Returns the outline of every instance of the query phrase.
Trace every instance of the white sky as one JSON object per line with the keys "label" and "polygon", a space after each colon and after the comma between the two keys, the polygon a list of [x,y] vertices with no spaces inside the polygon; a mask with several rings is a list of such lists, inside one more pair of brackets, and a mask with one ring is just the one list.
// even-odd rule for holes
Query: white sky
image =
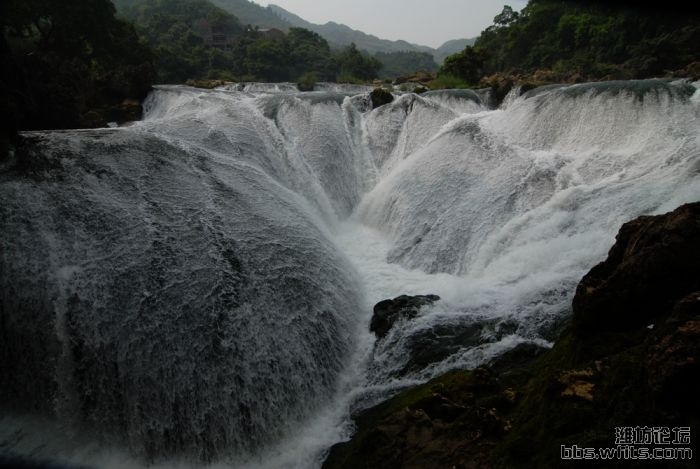
{"label": "white sky", "polygon": [[492,24],[494,18],[506,4],[519,11],[527,4],[527,0],[270,0],[251,0],[261,5],[275,4],[313,23],[322,24],[332,20],[381,38],[394,40],[403,39],[416,44],[438,47],[447,40],[477,36],[484,29]]}

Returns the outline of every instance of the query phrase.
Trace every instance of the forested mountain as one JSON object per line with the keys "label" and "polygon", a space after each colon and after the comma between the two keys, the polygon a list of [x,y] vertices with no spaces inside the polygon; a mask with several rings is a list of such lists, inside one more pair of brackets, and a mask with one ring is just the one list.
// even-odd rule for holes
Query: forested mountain
{"label": "forested mountain", "polygon": [[436,72],[439,68],[432,55],[426,52],[406,51],[401,52],[377,52],[374,57],[382,63],[382,67],[380,71],[380,78],[393,79],[401,76],[410,75],[418,71]]}
{"label": "forested mountain", "polygon": [[325,39],[333,49],[341,49],[354,43],[358,49],[374,54],[381,52],[386,53],[411,51],[435,54],[436,50],[430,47],[413,44],[403,40],[395,41],[383,39],[377,37],[335,22],[329,22],[322,25],[312,23],[274,4],[267,7],[263,7],[247,0],[209,0],[214,4],[238,17],[242,24],[256,26],[263,29],[270,28],[276,28],[285,31],[292,27],[303,28],[315,32]]}
{"label": "forested mountain", "polygon": [[466,46],[470,46],[474,44],[476,38],[465,38],[463,39],[457,39],[451,40],[446,42],[436,49],[434,56],[435,60],[438,64],[442,64],[445,58],[451,55],[458,53],[463,50]]}
{"label": "forested mountain", "polygon": [[292,27],[284,37],[270,38],[255,30],[246,30],[236,17],[205,0],[115,0],[122,14],[117,18],[114,4],[108,0],[47,2],[42,0],[4,0],[0,5],[0,57],[5,71],[0,78],[0,103],[3,109],[0,142],[5,149],[6,137],[16,130],[105,126],[110,121],[124,121],[138,119],[142,113],[139,104],[154,83],[181,83],[188,79],[209,78],[273,81],[297,80],[305,75],[307,84],[316,80],[367,80],[377,77],[381,64],[352,45],[333,52],[325,39],[315,33]]}
{"label": "forested mountain", "polygon": [[212,46],[214,33],[219,35],[224,46],[232,44],[234,38],[242,35],[245,30],[235,16],[215,6],[207,0],[131,0],[130,4],[125,6],[120,10],[123,17],[135,24],[141,36],[153,49],[158,59],[158,82],[173,83],[183,82],[189,78],[229,76],[242,68],[236,61],[234,56],[228,51]]}
{"label": "forested mountain", "polygon": [[[281,21],[314,26],[288,13],[280,20],[281,8],[263,8],[245,0],[216,0],[216,4],[240,11],[241,18],[207,0],[114,0],[122,17],[116,18],[113,4],[108,0],[49,2],[38,0],[6,0],[0,3],[1,22],[0,53],[6,70],[1,79],[4,129],[91,126],[123,118],[126,98],[142,99],[152,83],[180,83],[190,79],[213,79],[282,81],[303,79],[307,85],[317,80],[364,81],[379,77],[390,78],[420,70],[435,70],[428,54],[417,51],[378,52],[376,58],[362,51],[367,45],[359,41],[337,50],[321,33],[289,26],[286,34],[274,36],[246,26],[252,20],[263,22],[274,16]],[[697,7],[666,9],[634,6],[630,3],[563,0],[531,0],[520,13],[507,6],[470,46],[448,57],[439,72],[441,78],[434,86],[485,86],[484,77],[498,73],[515,75],[548,73],[551,80],[625,79],[667,75],[674,70],[695,70],[700,76],[700,20]],[[460,44],[453,40],[440,47],[443,51]],[[335,25],[340,30],[351,29]]]}
{"label": "forested mountain", "polygon": [[[374,54],[378,52],[395,52],[412,51],[433,53],[435,49],[425,46],[415,45],[403,40],[393,41],[379,38],[351,28],[343,24],[339,24],[334,22],[329,22],[322,25],[311,23],[276,5],[270,5],[268,8],[289,23],[295,26],[311,30],[323,36],[329,43],[333,47],[345,46],[351,43],[355,43],[358,48]],[[228,0],[216,0],[222,2]]]}
{"label": "forested mountain", "polygon": [[238,17],[206,0],[134,0],[124,4],[120,11],[123,17],[133,22],[144,41],[148,43],[157,57],[158,83],[182,83],[190,79],[218,79],[242,81],[297,81],[304,75],[307,84],[316,80],[332,81],[339,80],[352,81],[376,78],[381,64],[352,45],[333,52],[326,40],[316,33],[300,28],[290,27],[286,34],[271,35],[250,26],[244,27]]}
{"label": "forested mountain", "polygon": [[[4,70],[0,78],[0,102],[2,106],[2,130],[61,128],[107,124],[107,120],[121,120],[128,111],[125,98],[143,99],[155,78],[152,52],[140,42],[132,25],[115,17],[115,8],[109,0],[64,0],[60,2],[36,0],[3,0],[0,4],[0,55]],[[139,112],[131,118],[138,118]]]}
{"label": "forested mountain", "polygon": [[[381,62],[382,66],[380,74],[382,78],[394,78],[401,75],[411,74],[419,70],[434,71],[438,68],[435,58],[436,50],[429,47],[412,44],[404,40],[393,41],[379,38],[351,28],[343,24],[328,22],[322,25],[312,23],[276,5],[270,5],[268,9],[290,24],[313,31],[326,39],[332,48],[341,48],[354,43],[357,48],[368,52]],[[228,0],[216,0],[222,2]]]}
{"label": "forested mountain", "polygon": [[276,28],[285,31],[294,26],[305,27],[301,25],[291,23],[278,15],[269,7],[266,8],[247,0],[209,0],[215,5],[233,14],[238,17],[242,24],[262,28]]}
{"label": "forested mountain", "polygon": [[[246,60],[249,44],[244,41],[246,47],[233,47],[235,54],[223,53],[217,49],[207,48],[206,32],[202,32],[201,23],[204,18],[211,25],[213,15],[223,21],[227,14],[235,20],[229,30],[228,36],[241,34],[239,30],[248,25],[261,30],[276,28],[286,33],[293,28],[303,28],[314,32],[325,40],[337,56],[354,44],[356,49],[375,55],[381,64],[382,78],[392,78],[420,70],[435,71],[438,67],[431,56],[436,50],[423,46],[417,46],[404,41],[391,41],[378,38],[336,23],[315,25],[279,7],[272,5],[266,8],[246,0],[114,0],[122,16],[136,23],[142,34],[155,49],[159,58],[160,82],[182,82],[189,78],[229,78],[269,79],[273,76],[293,80],[298,78],[295,71],[270,73],[275,68],[286,67],[290,54],[272,44],[268,44],[263,52],[257,45],[251,49],[254,55],[259,52],[273,60],[265,73],[261,73],[261,67],[246,65],[254,63],[261,65],[261,59]],[[372,77],[376,75],[356,67],[354,73],[348,72],[348,68],[341,65],[335,69],[346,80],[359,79],[359,75]],[[327,65],[313,72],[320,79],[334,80],[337,76],[329,71],[332,67]],[[366,57],[365,65],[372,69],[381,68]],[[292,68],[304,68],[303,64]]]}
{"label": "forested mountain", "polygon": [[[434,53],[435,49],[425,46],[412,44],[406,41],[394,41],[382,39],[334,22],[330,22],[323,25],[314,24],[276,5],[264,7],[247,0],[207,0],[212,4],[237,17],[242,25],[250,25],[261,29],[276,28],[286,32],[292,27],[299,27],[313,31],[326,39],[332,48],[340,49],[354,43],[360,49],[373,54],[377,52],[390,52],[413,51]],[[143,2],[145,0],[114,0],[115,4],[120,11],[132,6]]]}
{"label": "forested mountain", "polygon": [[563,0],[531,0],[519,14],[507,5],[494,19],[494,24],[481,33],[473,47],[467,46],[461,53],[446,58],[441,73],[456,75],[473,84],[481,77],[498,72],[527,73],[546,70],[559,79],[574,77],[581,79],[624,79],[660,76],[700,61],[700,18],[697,7],[675,8],[666,5],[644,6],[630,2],[610,2]]}

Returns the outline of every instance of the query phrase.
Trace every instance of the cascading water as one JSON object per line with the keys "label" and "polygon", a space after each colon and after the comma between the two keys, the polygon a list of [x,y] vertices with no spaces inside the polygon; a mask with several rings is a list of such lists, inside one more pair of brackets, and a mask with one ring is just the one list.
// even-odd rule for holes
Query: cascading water
{"label": "cascading water", "polygon": [[[510,97],[501,110],[488,110],[484,95],[465,90],[401,95],[391,104],[370,111],[367,96],[339,87],[311,93],[290,92],[287,86],[260,85],[210,91],[174,86],[159,87],[148,99],[144,120],[127,128],[27,133],[25,148],[0,171],[0,260],[1,452],[112,468],[144,465],[283,468],[317,468],[327,447],[346,436],[349,409],[368,405],[393,391],[455,367],[473,367],[524,341],[548,345],[567,314],[579,278],[606,254],[621,223],[641,214],[660,213],[700,198],[700,95],[697,84],[651,80],[552,87]],[[377,344],[367,330],[372,304],[386,297],[434,292],[443,298],[411,321],[400,322]]]}

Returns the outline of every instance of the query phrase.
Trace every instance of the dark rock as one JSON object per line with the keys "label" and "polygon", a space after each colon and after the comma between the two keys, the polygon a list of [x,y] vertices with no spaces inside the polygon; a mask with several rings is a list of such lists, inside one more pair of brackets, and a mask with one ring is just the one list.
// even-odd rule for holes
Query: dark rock
{"label": "dark rock", "polygon": [[624,224],[620,230],[606,260],[593,268],[582,280],[578,286],[573,303],[574,314],[573,321],[574,332],[582,336],[594,334],[601,330],[622,331],[645,327],[652,322],[654,317],[671,310],[677,299],[700,289],[700,203],[685,204],[669,214],[657,216],[643,216]]}
{"label": "dark rock", "polygon": [[648,383],[654,393],[659,399],[660,404],[665,408],[681,407],[689,410],[693,409],[694,413],[700,413],[700,402],[697,398],[700,394],[700,382],[697,378],[700,373],[700,363],[697,359],[700,355],[700,290],[690,294],[676,303],[673,313],[673,327],[666,330],[662,330],[657,341],[650,347],[647,357],[647,367],[649,371]]}
{"label": "dark rock", "polygon": [[91,128],[96,128],[105,127],[111,122],[115,122],[119,124],[136,121],[141,119],[143,110],[140,101],[130,98],[124,100],[119,104],[114,106],[91,109],[81,116],[80,127]]}
{"label": "dark rock", "polygon": [[0,172],[2,172],[3,168],[11,158],[14,152],[14,148],[13,141],[16,137],[12,132],[5,130],[0,130]]}
{"label": "dark rock", "polygon": [[693,80],[700,80],[700,61],[696,61],[688,65],[684,70],[685,71],[684,76],[689,78]]}
{"label": "dark rock", "polygon": [[497,73],[487,77],[483,78],[480,83],[491,88],[491,97],[493,102],[492,104],[494,108],[500,106],[507,94],[510,92],[514,85],[514,77],[503,73]]}
{"label": "dark rock", "polygon": [[94,128],[105,127],[107,124],[107,119],[102,111],[94,110],[90,110],[81,116],[81,126],[88,128]]}
{"label": "dark rock", "polygon": [[104,113],[106,120],[111,123],[124,124],[126,123],[140,120],[142,116],[142,106],[138,101],[129,99],[124,101],[120,105],[109,108]]}
{"label": "dark rock", "polygon": [[80,466],[60,462],[42,461],[35,461],[19,456],[15,456],[11,455],[0,455],[0,469],[88,469],[84,466]]}
{"label": "dark rock", "polygon": [[383,88],[375,88],[370,94],[370,98],[372,103],[372,107],[375,108],[390,103],[395,99],[391,92]]}
{"label": "dark rock", "polygon": [[[438,322],[427,327],[416,330],[399,338],[392,338],[384,339],[379,346],[383,348],[390,348],[396,346],[399,341],[405,352],[405,364],[400,368],[392,372],[391,377],[403,377],[410,374],[419,372],[430,366],[441,362],[460,351],[472,348],[483,344],[500,340],[505,336],[517,333],[517,324],[490,319],[477,316],[465,316],[446,322]],[[489,365],[502,371],[515,366],[520,366],[532,361],[547,349],[533,343],[522,343],[492,360]],[[407,313],[405,317],[409,319],[415,316],[415,311]]]}
{"label": "dark rock", "polygon": [[314,91],[317,80],[316,74],[312,72],[307,72],[301,76],[297,82],[297,86],[298,90],[303,92],[306,91]]}
{"label": "dark rock", "polygon": [[427,329],[412,334],[405,338],[407,342],[406,346],[410,357],[400,374],[403,375],[421,370],[432,364],[440,362],[461,349],[476,346],[484,342],[482,338],[482,332],[488,323],[481,321],[475,321],[470,323],[454,324],[437,324]]}
{"label": "dark rock", "polygon": [[[587,448],[614,447],[617,427],[700,427],[700,355],[700,258],[700,203],[684,205],[668,215],[641,217],[623,226],[607,260],[590,271],[580,283],[574,302],[575,319],[551,350],[545,351],[533,344],[522,344],[483,367],[471,371],[457,370],[406,390],[354,417],[358,430],[351,440],[334,446],[322,468],[492,468],[574,467],[573,461],[561,460],[560,446]],[[692,468],[698,464],[689,459],[678,459],[663,467]],[[629,467],[630,462],[619,459],[599,467]]]}
{"label": "dark rock", "polygon": [[529,342],[520,344],[491,360],[488,365],[495,372],[499,374],[506,373],[511,370],[529,364],[549,350],[545,347]]}
{"label": "dark rock", "polygon": [[478,369],[471,372],[458,371],[449,373],[422,386],[405,392],[363,413],[357,420],[359,431],[350,441],[333,446],[322,469],[344,468],[351,469],[365,468],[388,469],[411,468],[421,469],[485,467],[489,452],[508,426],[502,415],[513,405],[508,392],[501,392],[494,374],[485,369]]}
{"label": "dark rock", "polygon": [[199,88],[208,89],[212,89],[223,86],[236,84],[234,82],[226,80],[210,79],[203,79],[197,80],[193,79],[189,79],[184,83],[188,86]]}
{"label": "dark rock", "polygon": [[425,71],[419,71],[411,75],[407,75],[401,76],[396,78],[393,83],[396,85],[407,83],[415,83],[424,84],[429,82],[435,79],[435,75],[429,72]]}
{"label": "dark rock", "polygon": [[384,337],[395,323],[402,318],[410,319],[415,317],[422,306],[429,305],[440,299],[438,295],[419,295],[413,296],[403,295],[396,298],[381,301],[374,306],[372,319],[370,325],[370,331],[375,333],[378,338]]}

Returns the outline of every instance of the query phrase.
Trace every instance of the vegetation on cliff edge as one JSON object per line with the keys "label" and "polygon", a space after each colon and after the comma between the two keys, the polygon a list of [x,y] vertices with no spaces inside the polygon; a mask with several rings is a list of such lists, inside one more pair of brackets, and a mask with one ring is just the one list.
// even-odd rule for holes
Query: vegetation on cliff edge
{"label": "vegetation on cliff edge", "polygon": [[0,100],[3,109],[2,130],[62,128],[103,125],[110,120],[121,120],[125,117],[140,118],[140,108],[135,110],[124,99],[131,98],[137,102],[146,95],[155,77],[152,53],[139,40],[134,28],[128,23],[115,17],[114,7],[109,0],[67,0],[60,2],[37,0],[4,0],[0,5],[0,59],[4,65],[4,71],[0,78]]}
{"label": "vegetation on cliff edge", "polygon": [[520,13],[507,6],[494,19],[494,24],[483,31],[474,44],[447,58],[440,73],[458,76],[473,85],[477,85],[482,77],[498,73],[517,75],[533,75],[536,71],[549,70],[549,80],[560,81],[627,79],[660,77],[700,60],[700,17],[696,7],[676,5],[641,5],[637,2],[615,1],[543,0],[531,0]]}

